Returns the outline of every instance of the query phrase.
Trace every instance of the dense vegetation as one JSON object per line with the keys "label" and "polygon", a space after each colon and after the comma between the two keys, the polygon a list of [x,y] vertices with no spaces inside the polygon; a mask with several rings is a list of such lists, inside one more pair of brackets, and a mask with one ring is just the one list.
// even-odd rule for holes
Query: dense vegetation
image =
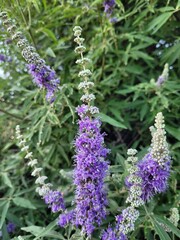
{"label": "dense vegetation", "polygon": [[[105,137],[106,146],[112,150],[108,157],[111,164],[110,169],[110,174],[106,181],[108,188],[108,206],[109,214],[100,229],[106,228],[109,222],[113,222],[116,215],[124,208],[127,195],[127,190],[124,185],[124,180],[127,174],[125,165],[127,148],[137,148],[139,160],[144,156],[151,143],[151,136],[149,128],[154,122],[155,115],[161,111],[165,118],[167,138],[172,159],[172,169],[169,181],[169,187],[165,194],[158,194],[144,207],[140,208],[140,216],[136,224],[136,230],[130,235],[129,239],[162,239],[178,239],[178,229],[170,225],[172,232],[167,234],[156,222],[165,221],[164,216],[169,217],[171,209],[179,207],[179,197],[177,189],[178,175],[178,161],[180,157],[179,148],[180,133],[178,124],[179,116],[179,92],[180,88],[178,82],[180,59],[179,23],[180,19],[180,1],[174,0],[116,0],[116,4],[110,15],[104,12],[103,0],[65,0],[59,1],[17,0],[7,1],[0,0],[1,11],[7,11],[8,15],[15,20],[17,25],[47,64],[54,68],[61,82],[53,104],[49,104],[45,99],[45,92],[33,84],[21,53],[0,21],[0,151],[0,222],[4,235],[3,240],[16,239],[20,234],[25,239],[81,239],[80,230],[69,227],[64,229],[56,226],[56,219],[58,215],[52,213],[38,196],[35,191],[34,179],[31,175],[31,170],[26,163],[25,155],[20,149],[15,138],[15,125],[20,125],[21,131],[27,140],[33,154],[38,160],[46,175],[55,186],[63,191],[69,210],[74,196],[74,187],[72,183],[73,160],[74,150],[73,141],[76,135],[78,117],[75,109],[80,103],[81,92],[77,88],[80,81],[78,74],[79,69],[75,62],[77,57],[74,52],[73,27],[78,24],[83,30],[82,35],[85,39],[85,45],[87,49],[87,55],[92,61],[90,68],[93,72],[94,90],[96,97],[95,104],[99,107],[103,130],[107,133]],[[165,63],[169,63],[169,78],[159,86],[155,83],[162,73]],[[9,221],[16,225],[16,229],[12,234],[7,232],[7,225]],[[92,239],[99,239],[99,229],[94,234]]]}

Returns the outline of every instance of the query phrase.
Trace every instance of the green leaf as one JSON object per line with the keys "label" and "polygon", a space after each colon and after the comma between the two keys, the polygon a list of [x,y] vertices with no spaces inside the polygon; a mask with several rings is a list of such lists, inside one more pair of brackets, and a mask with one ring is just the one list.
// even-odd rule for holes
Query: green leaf
{"label": "green leaf", "polygon": [[4,182],[4,184],[11,188],[13,188],[12,184],[7,172],[2,172],[1,174],[3,182]]}
{"label": "green leaf", "polygon": [[39,1],[35,0],[28,0],[28,2],[32,3],[37,11],[38,12],[40,13],[40,9],[38,3],[39,5]]}
{"label": "green leaf", "polygon": [[53,50],[51,49],[53,48],[48,47],[46,51],[46,54],[50,56],[51,57],[55,58],[56,56]]}
{"label": "green leaf", "polygon": [[20,197],[16,197],[12,199],[15,205],[26,208],[31,209],[36,209],[36,207],[32,204],[30,200]]}
{"label": "green leaf", "polygon": [[176,236],[180,238],[180,230],[176,227],[167,219],[166,218],[155,215],[154,216],[154,217],[157,221],[162,223],[166,225]]}
{"label": "green leaf", "polygon": [[65,240],[65,239],[60,233],[55,231],[51,231],[51,229],[55,227],[57,223],[55,222],[57,221],[53,221],[53,222],[49,224],[45,229],[45,227],[41,227],[33,225],[34,226],[25,227],[21,228],[23,231],[28,232],[34,235],[35,236],[37,237],[33,239],[35,240],[39,239],[43,239],[40,237],[48,237],[48,239],[51,238],[59,239],[61,240]]}
{"label": "green leaf", "polygon": [[165,127],[168,133],[170,134],[178,140],[180,140],[180,127],[179,129],[169,126],[171,125],[166,125],[166,127]]}
{"label": "green leaf", "polygon": [[175,10],[174,7],[170,6],[166,6],[158,9],[160,10],[158,11],[163,12],[174,11]]}
{"label": "green leaf", "polygon": [[26,232],[29,232],[35,236],[36,236],[45,229],[45,228],[37,226],[31,225],[33,226],[25,227],[24,227],[20,229]]}
{"label": "green leaf", "polygon": [[38,233],[36,238],[33,240],[36,240],[40,238],[41,237],[46,236],[58,239],[66,240],[65,239],[59,232],[53,231],[52,230],[57,224],[57,220],[56,220],[52,222],[45,228],[42,228],[42,232],[41,230],[40,233]]}
{"label": "green leaf", "polygon": [[37,31],[40,32],[42,31],[43,32],[50,38],[55,42],[57,42],[57,39],[54,33],[49,29],[46,28],[42,28]]}
{"label": "green leaf", "polygon": [[127,129],[127,127],[123,124],[108,116],[105,114],[101,113],[97,115],[101,117],[100,118],[102,122],[106,122],[113,126],[125,129]]}
{"label": "green leaf", "polygon": [[164,63],[168,62],[170,65],[174,63],[174,62],[180,58],[179,55],[180,57],[180,42],[176,42],[173,46],[168,48],[168,49],[163,52],[162,57],[163,63]]}
{"label": "green leaf", "polygon": [[1,229],[4,223],[8,210],[10,205],[10,201],[7,201],[5,205],[4,204],[1,217],[0,224],[0,229]]}
{"label": "green leaf", "polygon": [[49,112],[49,115],[48,113],[47,118],[51,124],[52,123],[54,125],[59,125],[60,127],[60,122],[56,114],[55,114],[51,112]]}
{"label": "green leaf", "polygon": [[172,15],[173,13],[173,11],[169,12],[166,12],[157,17],[158,18],[153,19],[152,23],[151,21],[148,28],[148,31],[152,31],[153,30],[152,34],[156,33],[168,20]]}
{"label": "green leaf", "polygon": [[1,230],[2,230],[2,232],[3,240],[5,239],[6,240],[10,240],[10,239],[7,229],[7,225],[4,223]]}
{"label": "green leaf", "polygon": [[151,215],[151,218],[150,218],[152,222],[152,223],[154,226],[156,232],[160,238],[162,240],[171,240],[169,236],[165,231],[161,225],[155,220],[157,219],[154,219]]}

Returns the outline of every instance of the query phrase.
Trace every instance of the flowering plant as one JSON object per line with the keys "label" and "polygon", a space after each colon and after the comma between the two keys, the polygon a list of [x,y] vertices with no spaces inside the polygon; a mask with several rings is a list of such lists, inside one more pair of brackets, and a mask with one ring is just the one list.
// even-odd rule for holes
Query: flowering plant
{"label": "flowering plant", "polygon": [[[55,2],[22,1],[16,0],[11,3],[4,1],[1,7],[8,12],[1,12],[0,63],[0,119],[1,146],[0,179],[1,183],[0,198],[0,227],[3,238],[8,240],[14,236],[14,240],[31,239],[84,239],[154,239],[175,239],[179,237],[177,226],[179,219],[177,189],[178,153],[176,139],[178,139],[177,123],[178,118],[177,67],[178,41],[175,40],[176,32],[178,4],[170,2],[165,5],[160,0],[156,6],[149,2],[125,3],[121,1],[85,2],[81,0],[75,1]],[[74,28],[75,41],[78,45],[73,55],[72,30],[73,21],[84,27],[83,37],[86,36],[88,53],[85,58],[84,40],[81,36],[82,28],[78,26]],[[74,65],[75,60],[80,68],[79,76],[82,82],[77,81],[77,69]],[[148,134],[148,128],[155,119],[155,126],[150,128],[151,134]],[[9,232],[9,222],[17,227]],[[14,136],[15,124],[16,130],[17,140]],[[76,54],[81,57],[76,60]]]}

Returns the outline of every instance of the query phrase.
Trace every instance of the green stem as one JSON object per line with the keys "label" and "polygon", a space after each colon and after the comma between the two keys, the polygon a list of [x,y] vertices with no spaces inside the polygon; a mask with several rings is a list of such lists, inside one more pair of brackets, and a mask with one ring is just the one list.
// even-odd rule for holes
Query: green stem
{"label": "green stem", "polygon": [[18,4],[21,15],[26,26],[32,41],[35,48],[38,53],[37,45],[36,47],[35,39],[34,38],[31,30],[30,27],[27,22],[24,14],[22,8],[20,4],[20,1],[18,0],[16,0],[17,4]]}
{"label": "green stem", "polygon": [[0,109],[0,112],[2,112],[10,116],[18,119],[23,120],[23,118],[11,113],[10,113],[7,111],[3,109]]}

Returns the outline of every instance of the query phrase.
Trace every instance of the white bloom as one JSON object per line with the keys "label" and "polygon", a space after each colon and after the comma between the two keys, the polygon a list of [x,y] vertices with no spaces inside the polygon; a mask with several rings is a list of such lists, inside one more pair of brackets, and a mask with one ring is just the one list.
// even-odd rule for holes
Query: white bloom
{"label": "white bloom", "polygon": [[38,175],[39,173],[42,169],[43,168],[35,168],[31,175],[34,176]]}
{"label": "white bloom", "polygon": [[25,156],[25,159],[31,158],[33,155],[33,154],[34,153],[30,152],[26,154],[28,155]]}
{"label": "white bloom", "polygon": [[32,167],[38,163],[37,159],[34,159],[29,162],[28,163],[27,165]]}
{"label": "white bloom", "polygon": [[35,182],[35,184],[45,185],[44,184],[44,182],[47,178],[47,176],[41,176],[37,178]]}

